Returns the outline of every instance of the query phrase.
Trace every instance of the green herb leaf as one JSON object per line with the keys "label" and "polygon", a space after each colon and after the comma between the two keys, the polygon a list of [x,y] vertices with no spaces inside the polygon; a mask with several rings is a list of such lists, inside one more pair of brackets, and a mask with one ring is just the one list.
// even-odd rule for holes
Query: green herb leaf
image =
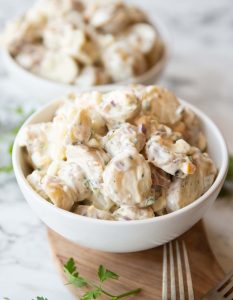
{"label": "green herb leaf", "polygon": [[229,167],[226,179],[228,181],[233,181],[233,156],[230,156],[229,159]]}
{"label": "green herb leaf", "polygon": [[48,300],[48,299],[43,297],[39,297],[37,296],[36,300]]}
{"label": "green herb leaf", "polygon": [[88,300],[97,299],[100,295],[101,297],[102,293],[100,289],[98,288],[95,290],[93,290],[89,291],[82,296],[80,300]]}
{"label": "green herb leaf", "polygon": [[64,266],[64,269],[67,271],[71,274],[72,274],[76,271],[76,267],[75,262],[73,258],[70,258],[66,263]]}
{"label": "green herb leaf", "polygon": [[8,164],[10,165],[2,166],[0,168],[0,173],[11,173],[13,171],[13,167],[12,164]]}
{"label": "green herb leaf", "polygon": [[76,267],[75,262],[73,258],[70,258],[64,266],[64,271],[66,275],[68,282],[68,284],[71,284],[78,288],[82,287],[87,285],[87,283],[85,279],[82,277],[78,275],[80,274],[76,271]]}
{"label": "green herb leaf", "polygon": [[14,135],[16,135],[21,127],[29,116],[34,113],[34,110],[31,110],[19,123],[17,126],[12,129],[11,133]]}
{"label": "green herb leaf", "polygon": [[108,279],[117,279],[120,277],[117,274],[107,269],[102,265],[100,265],[98,271],[98,276],[101,282],[103,282]]}
{"label": "green herb leaf", "polygon": [[20,115],[24,113],[24,110],[22,106],[17,106],[15,110],[16,112],[16,113],[20,114]]}
{"label": "green herb leaf", "polygon": [[223,186],[219,194],[219,197],[223,197],[222,198],[230,196],[232,192],[227,188],[228,187]]}
{"label": "green herb leaf", "polygon": [[151,206],[151,205],[155,203],[155,198],[153,196],[149,196],[145,201],[145,207]]}
{"label": "green herb leaf", "polygon": [[8,146],[8,152],[11,156],[12,155],[13,145],[14,145],[14,141],[10,142],[10,144]]}

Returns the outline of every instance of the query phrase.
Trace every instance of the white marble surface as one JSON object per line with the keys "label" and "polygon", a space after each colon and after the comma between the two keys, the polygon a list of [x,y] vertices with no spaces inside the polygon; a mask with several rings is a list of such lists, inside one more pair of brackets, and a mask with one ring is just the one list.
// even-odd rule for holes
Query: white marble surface
{"label": "white marble surface", "polygon": [[[224,133],[231,151],[233,153],[232,115],[233,111],[233,57],[232,53],[233,45],[233,0],[195,0],[189,1],[159,0],[155,1],[149,0],[138,0],[133,2],[144,6],[154,18],[158,16],[169,29],[171,36],[171,49],[173,53],[168,67],[162,79],[163,84],[174,91],[182,98],[186,99],[203,109],[208,115],[212,117]],[[64,300],[73,299],[62,283],[52,262],[46,237],[45,229],[43,225],[30,209],[24,200],[18,188],[13,175],[0,175],[0,299],[7,296],[13,300],[29,300],[41,295],[46,297],[50,300]],[[233,268],[233,197],[217,200],[214,206],[205,217],[205,222],[209,240],[212,248],[224,270],[227,271]],[[27,93],[18,86],[15,86],[4,68],[0,59],[0,126],[1,133],[13,123],[9,119],[9,110],[21,103],[27,106],[25,101]],[[32,0],[0,0],[0,27],[4,24],[6,20],[18,14],[31,4]]]}

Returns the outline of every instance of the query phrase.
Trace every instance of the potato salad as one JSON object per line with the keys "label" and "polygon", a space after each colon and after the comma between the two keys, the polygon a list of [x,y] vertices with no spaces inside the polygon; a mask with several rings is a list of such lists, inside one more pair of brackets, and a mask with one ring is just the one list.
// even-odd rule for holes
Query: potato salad
{"label": "potato salad", "polygon": [[27,125],[20,132],[19,138],[20,146],[25,148],[32,172],[27,176],[27,180],[33,189],[42,197],[56,206],[80,215],[105,220],[140,220],[154,217],[172,212],[184,207],[195,200],[208,190],[215,180],[217,171],[213,162],[207,153],[207,145],[205,136],[198,118],[192,111],[182,105],[172,93],[162,87],[133,85],[105,93],[95,92],[80,94],[69,94],[65,99],[61,101],[51,121]]}
{"label": "potato salad", "polygon": [[162,41],[155,27],[151,25],[146,15],[138,8],[125,3],[120,0],[40,0],[23,15],[8,24],[1,38],[1,43],[7,50],[19,65],[33,73],[47,79],[61,83],[88,86],[98,85],[123,81],[136,77],[144,73],[157,63],[163,55],[164,49]]}

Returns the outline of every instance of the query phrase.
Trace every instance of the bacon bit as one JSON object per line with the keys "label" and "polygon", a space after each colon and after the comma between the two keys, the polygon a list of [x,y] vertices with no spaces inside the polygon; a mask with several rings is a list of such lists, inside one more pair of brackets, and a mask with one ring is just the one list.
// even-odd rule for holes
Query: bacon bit
{"label": "bacon bit", "polygon": [[126,221],[128,221],[133,220],[127,216],[125,216],[122,218]]}
{"label": "bacon bit", "polygon": [[189,163],[187,167],[187,173],[189,174],[193,174],[196,170],[196,166],[194,164],[190,163]]}
{"label": "bacon bit", "polygon": [[124,171],[125,167],[124,163],[121,161],[117,161],[115,164],[118,169],[122,171]]}
{"label": "bacon bit", "polygon": [[144,124],[142,122],[140,130],[143,134],[145,134],[146,136],[147,130]]}
{"label": "bacon bit", "polygon": [[77,1],[79,2],[75,1],[73,4],[73,9],[79,12],[83,12],[84,10],[84,5],[80,2],[82,1]]}
{"label": "bacon bit", "polygon": [[171,182],[170,175],[169,175],[164,171],[150,164],[151,171],[152,177],[152,185],[154,189],[156,186],[160,186],[165,188],[169,186]]}
{"label": "bacon bit", "polygon": [[116,103],[112,100],[110,102],[113,107],[116,107]]}

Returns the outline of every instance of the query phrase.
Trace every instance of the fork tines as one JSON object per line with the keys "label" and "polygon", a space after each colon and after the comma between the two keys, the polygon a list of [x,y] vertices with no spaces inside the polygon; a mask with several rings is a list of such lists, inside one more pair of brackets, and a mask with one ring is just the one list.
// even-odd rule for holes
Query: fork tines
{"label": "fork tines", "polygon": [[[183,240],[180,244],[177,239],[176,241],[170,242],[164,245],[163,252],[163,270],[162,293],[162,300],[169,300],[167,299],[175,300],[177,299],[182,300],[190,299],[188,300],[194,300],[194,295],[193,290],[191,273],[188,256],[187,249]],[[187,295],[187,297],[184,296]]]}
{"label": "fork tines", "polygon": [[209,300],[213,300],[217,299],[217,300],[221,299],[228,300],[232,300],[233,298],[233,270],[228,274],[227,274],[223,280],[215,287],[207,293],[203,299]]}

